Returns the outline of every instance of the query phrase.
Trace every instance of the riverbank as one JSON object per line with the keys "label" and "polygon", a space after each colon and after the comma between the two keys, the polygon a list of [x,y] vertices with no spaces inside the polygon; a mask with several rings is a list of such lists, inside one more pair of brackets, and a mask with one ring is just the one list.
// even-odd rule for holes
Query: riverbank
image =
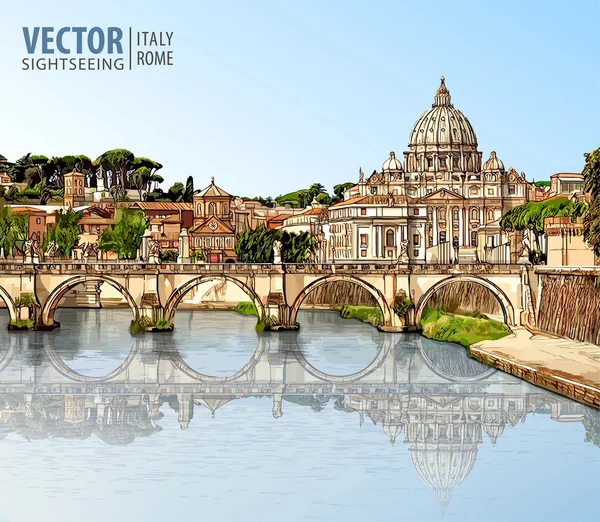
{"label": "riverbank", "polygon": [[437,308],[426,308],[423,313],[419,327],[422,331],[422,335],[433,340],[456,343],[468,348],[470,346],[484,340],[494,340],[502,338],[510,334],[510,329],[503,323],[492,320],[477,312],[463,312],[459,314],[446,312]]}
{"label": "riverbank", "polygon": [[600,408],[600,346],[561,338],[553,338],[540,335],[534,335],[522,328],[515,328],[511,334],[498,340],[490,340],[474,343],[468,350],[470,356],[481,362],[551,391],[593,407]]}

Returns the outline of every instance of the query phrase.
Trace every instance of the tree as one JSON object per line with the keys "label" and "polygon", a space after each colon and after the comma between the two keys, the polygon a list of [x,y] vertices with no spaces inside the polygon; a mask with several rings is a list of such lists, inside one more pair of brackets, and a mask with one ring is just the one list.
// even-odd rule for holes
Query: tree
{"label": "tree", "polygon": [[182,202],[184,196],[185,188],[182,182],[177,182],[172,185],[167,194],[170,201],[177,202]]}
{"label": "tree", "polygon": [[190,176],[187,179],[185,189],[183,196],[183,201],[186,202],[190,202],[190,204],[193,200],[194,186],[193,178],[194,177]]}
{"label": "tree", "polygon": [[123,201],[125,199],[126,195],[125,191],[123,189],[119,184],[115,184],[110,187],[109,192],[115,204],[119,201]]}
{"label": "tree", "polygon": [[114,149],[106,152],[99,156],[95,162],[99,166],[101,165],[105,170],[110,172],[112,176],[112,180],[111,185],[116,185],[118,182],[125,191],[128,187],[128,176],[139,166],[134,165],[134,155],[131,151],[124,149]]}
{"label": "tree", "polygon": [[122,207],[117,210],[116,223],[103,231],[100,236],[98,242],[98,248],[104,252],[111,251],[116,253],[119,259],[135,259],[141,242],[141,239],[149,224],[150,219],[142,210],[132,209]]}
{"label": "tree", "polygon": [[585,185],[585,191],[590,194],[592,199],[583,217],[583,225],[584,239],[592,248],[596,256],[600,256],[600,147],[591,153],[585,155],[586,162],[582,173],[584,177]]}
{"label": "tree", "polygon": [[163,177],[155,173],[159,170],[162,169],[163,165],[155,161],[145,157],[136,157],[133,162],[134,169],[138,169],[144,167],[148,169],[147,185],[146,191],[149,192],[151,191],[151,183],[155,182],[159,183],[163,181]]}
{"label": "tree", "polygon": [[22,250],[24,242],[27,238],[28,222],[28,218],[27,214],[14,214],[10,207],[3,207],[0,210],[0,247],[4,257],[8,254],[12,254],[13,250],[15,246]]}
{"label": "tree", "polygon": [[333,204],[339,201],[342,201],[344,196],[343,196],[345,191],[349,188],[353,187],[355,184],[351,182],[347,182],[333,186],[334,193],[334,197],[333,195],[331,203]]}
{"label": "tree", "polygon": [[43,246],[44,251],[52,240],[56,244],[62,257],[70,259],[73,248],[77,245],[80,234],[78,223],[81,218],[83,213],[80,211],[75,211],[71,208],[55,211],[56,222],[48,226],[48,230],[44,237]]}
{"label": "tree", "polygon": [[150,168],[143,166],[134,171],[131,177],[131,181],[138,191],[140,201],[144,200],[143,199],[143,194],[147,189],[149,185],[151,177]]}
{"label": "tree", "polygon": [[529,202],[511,209],[508,213],[503,216],[500,222],[500,227],[505,231],[521,230],[528,229],[533,232],[535,239],[535,246],[536,250],[540,250],[539,243],[539,235],[544,233],[544,219],[550,217],[571,217],[576,218],[581,216],[585,210],[586,205],[583,203],[564,198],[558,198],[545,201],[535,202]]}
{"label": "tree", "polygon": [[0,172],[6,172],[10,166],[11,165],[10,162],[8,162],[7,158],[0,154]]}
{"label": "tree", "polygon": [[282,245],[283,261],[290,263],[303,263],[309,260],[314,253],[315,246],[317,242],[317,238],[308,232],[302,232],[298,234],[285,232],[278,230],[270,230],[262,226],[254,230],[247,229],[243,232],[237,234],[236,238],[235,251],[238,256],[238,261],[245,263],[272,263],[274,259],[273,248],[273,242],[276,240],[281,241]]}

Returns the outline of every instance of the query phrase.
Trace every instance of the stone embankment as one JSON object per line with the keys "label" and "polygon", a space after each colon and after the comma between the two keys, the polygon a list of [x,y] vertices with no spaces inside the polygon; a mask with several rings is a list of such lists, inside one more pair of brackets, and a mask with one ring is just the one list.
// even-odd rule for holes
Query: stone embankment
{"label": "stone embankment", "polygon": [[470,346],[469,355],[481,362],[516,376],[533,384],[593,407],[600,408],[600,346],[567,339],[534,335],[522,328],[516,328],[512,334],[494,341],[483,341]]}

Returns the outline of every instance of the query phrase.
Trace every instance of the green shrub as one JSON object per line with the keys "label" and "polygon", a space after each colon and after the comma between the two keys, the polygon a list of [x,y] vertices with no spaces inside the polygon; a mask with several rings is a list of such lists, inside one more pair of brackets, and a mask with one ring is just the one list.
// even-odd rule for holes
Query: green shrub
{"label": "green shrub", "polygon": [[167,330],[172,328],[173,324],[169,321],[167,319],[161,318],[156,323],[155,328],[159,330]]}
{"label": "green shrub", "polygon": [[12,325],[19,328],[24,328],[33,329],[34,327],[34,321],[31,319],[25,319],[27,320],[20,319],[16,319],[18,320],[13,320],[9,323]]}
{"label": "green shrub", "polygon": [[506,324],[481,317],[476,316],[477,312],[470,315],[462,315],[449,313],[440,309],[426,308],[423,313],[421,318],[420,327],[424,336],[435,340],[456,343],[466,347],[484,340],[494,340],[502,338],[510,333],[510,329]]}
{"label": "green shrub", "polygon": [[242,315],[251,315],[258,316],[258,312],[254,303],[252,302],[239,302],[236,307],[236,312]]}
{"label": "green shrub", "polygon": [[383,315],[379,307],[366,306],[344,305],[341,311],[341,316],[344,318],[354,318],[370,324],[376,326],[383,323]]}
{"label": "green shrub", "polygon": [[400,300],[396,301],[393,309],[397,316],[402,318],[412,309],[414,308],[414,304],[409,297],[406,296]]}
{"label": "green shrub", "polygon": [[34,294],[24,294],[15,299],[15,307],[21,307],[25,306],[30,307],[40,307]]}
{"label": "green shrub", "polygon": [[138,334],[143,333],[150,327],[154,326],[152,321],[148,317],[142,316],[137,319],[131,321],[130,328],[130,334]]}

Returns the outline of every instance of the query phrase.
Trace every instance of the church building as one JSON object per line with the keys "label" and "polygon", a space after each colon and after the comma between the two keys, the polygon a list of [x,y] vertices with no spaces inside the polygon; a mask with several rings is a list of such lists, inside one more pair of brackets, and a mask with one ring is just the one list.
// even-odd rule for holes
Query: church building
{"label": "church building", "polygon": [[418,118],[409,135],[408,150],[404,152],[402,162],[393,151],[385,161],[380,172],[375,171],[366,179],[360,170],[359,182],[344,193],[344,200],[330,207],[329,259],[353,259],[366,261],[382,259],[389,260],[402,259],[407,262],[449,262],[457,259],[481,260],[485,246],[492,249],[507,241],[499,226],[500,219],[507,211],[527,201],[531,185],[511,167],[507,172],[503,163],[493,151],[485,162],[478,148],[477,137],[467,117],[453,105],[443,76],[431,107]]}

